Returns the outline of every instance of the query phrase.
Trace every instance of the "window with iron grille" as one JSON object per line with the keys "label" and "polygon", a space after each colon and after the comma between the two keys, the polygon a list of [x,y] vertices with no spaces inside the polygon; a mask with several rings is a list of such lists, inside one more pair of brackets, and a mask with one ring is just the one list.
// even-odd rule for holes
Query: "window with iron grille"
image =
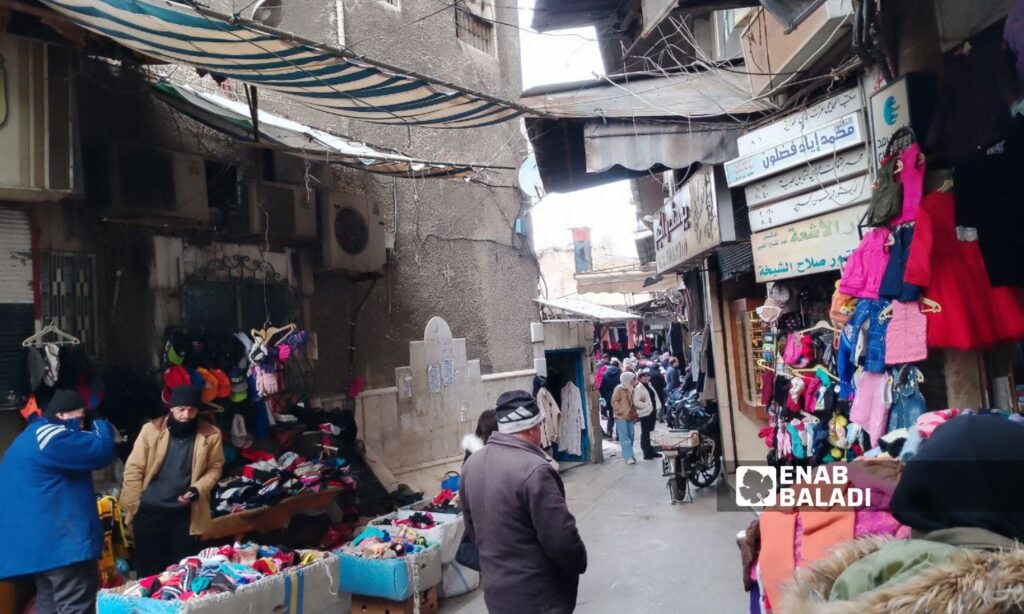
{"label": "window with iron grille", "polygon": [[81,342],[81,348],[89,357],[97,357],[98,350],[95,255],[89,253],[58,251],[42,253],[40,271],[40,289],[43,318],[65,332],[78,338]]}
{"label": "window with iron grille", "polygon": [[456,21],[456,34],[459,39],[473,47],[483,52],[491,55],[495,55],[495,39],[494,22],[488,20],[478,16],[464,8],[455,7]]}

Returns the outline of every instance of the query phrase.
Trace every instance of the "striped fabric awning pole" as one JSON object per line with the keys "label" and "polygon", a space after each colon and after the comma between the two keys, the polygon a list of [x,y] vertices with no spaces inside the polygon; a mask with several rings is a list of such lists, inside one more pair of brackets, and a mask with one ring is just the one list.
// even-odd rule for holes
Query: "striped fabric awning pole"
{"label": "striped fabric awning pole", "polygon": [[200,6],[167,0],[42,0],[43,3],[90,31],[106,36],[140,53],[170,63],[190,65],[206,71],[280,93],[310,107],[338,115],[377,123],[446,128],[465,128],[492,125],[513,119],[528,111],[526,107],[356,56],[348,51],[305,40],[244,19],[223,15]]}

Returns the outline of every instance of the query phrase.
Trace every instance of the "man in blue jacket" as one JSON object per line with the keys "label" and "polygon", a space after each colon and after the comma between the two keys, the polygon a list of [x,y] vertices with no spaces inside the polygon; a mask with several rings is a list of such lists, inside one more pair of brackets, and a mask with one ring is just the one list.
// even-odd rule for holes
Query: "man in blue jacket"
{"label": "man in blue jacket", "polygon": [[37,591],[37,614],[90,614],[94,612],[99,582],[98,560],[101,554],[103,536],[91,476],[91,471],[103,468],[114,460],[113,429],[103,419],[86,424],[86,401],[76,391],[61,389],[55,392],[42,417],[34,421],[16,438],[0,462],[0,484],[4,484],[4,505],[0,506],[0,542],[7,554],[0,556],[0,579],[34,574]]}

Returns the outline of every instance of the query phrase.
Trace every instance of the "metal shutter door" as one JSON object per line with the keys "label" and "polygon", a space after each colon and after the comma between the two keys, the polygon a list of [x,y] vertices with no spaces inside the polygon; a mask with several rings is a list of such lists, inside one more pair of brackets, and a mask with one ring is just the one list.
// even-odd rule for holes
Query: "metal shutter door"
{"label": "metal shutter door", "polygon": [[11,409],[19,406],[21,399],[14,391],[19,387],[15,381],[15,373],[21,350],[20,342],[34,332],[34,297],[32,283],[31,228],[28,214],[21,211],[0,208],[0,321],[4,322],[0,329],[0,409]]}

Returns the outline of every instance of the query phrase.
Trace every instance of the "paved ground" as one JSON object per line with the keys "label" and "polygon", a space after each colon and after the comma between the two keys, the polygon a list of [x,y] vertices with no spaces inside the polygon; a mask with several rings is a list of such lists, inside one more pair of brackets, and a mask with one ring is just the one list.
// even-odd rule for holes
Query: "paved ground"
{"label": "paved ground", "polygon": [[[564,474],[570,508],[576,516],[582,536],[588,548],[589,570],[581,579],[577,614],[650,614],[673,611],[730,614],[748,611],[747,595],[742,590],[739,555],[734,536],[752,520],[751,514],[740,512],[717,512],[714,491],[698,492],[693,504],[670,505],[659,461],[640,461],[631,467],[623,464],[617,448],[606,446],[606,462],[601,465],[584,465]],[[474,594],[442,602],[441,614],[486,614],[480,591]]]}

